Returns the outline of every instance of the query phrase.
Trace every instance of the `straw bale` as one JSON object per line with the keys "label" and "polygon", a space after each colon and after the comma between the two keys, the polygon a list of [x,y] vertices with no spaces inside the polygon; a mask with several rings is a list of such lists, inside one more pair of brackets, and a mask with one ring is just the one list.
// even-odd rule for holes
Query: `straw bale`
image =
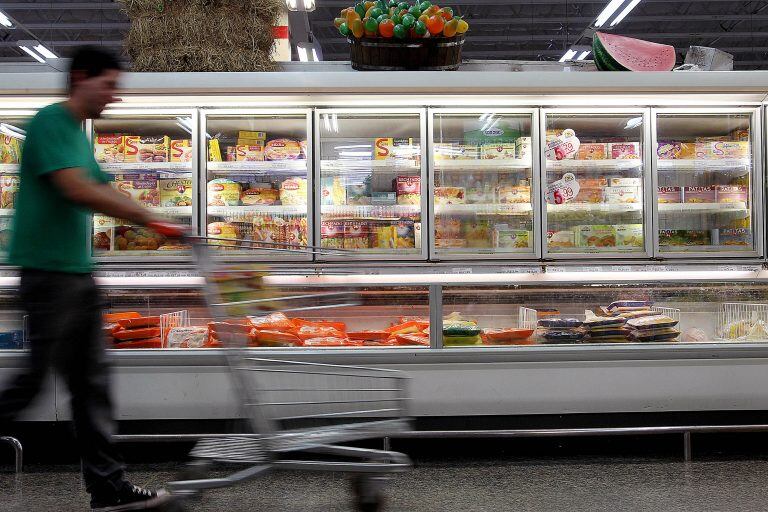
{"label": "straw bale", "polygon": [[133,59],[133,70],[138,71],[171,72],[268,72],[279,70],[279,65],[270,59],[269,54],[258,50],[247,51],[235,49],[231,50],[216,51],[210,48],[199,48],[179,47],[175,48],[149,50],[139,54]]}

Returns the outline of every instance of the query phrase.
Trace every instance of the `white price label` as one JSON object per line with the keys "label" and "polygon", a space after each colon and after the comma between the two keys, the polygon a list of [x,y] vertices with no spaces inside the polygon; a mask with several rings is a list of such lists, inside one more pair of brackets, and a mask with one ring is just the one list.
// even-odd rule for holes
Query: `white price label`
{"label": "white price label", "polygon": [[565,173],[562,178],[548,185],[545,199],[548,204],[563,204],[569,202],[577,196],[580,190],[580,186],[573,173]]}
{"label": "white price label", "polygon": [[472,268],[466,267],[462,267],[460,268],[454,268],[452,269],[453,273],[458,274],[472,274],[473,272]]}
{"label": "white price label", "polygon": [[618,265],[616,266],[612,266],[611,265],[610,270],[616,272],[630,272],[632,269],[632,267],[627,265]]}
{"label": "white price label", "polygon": [[562,160],[571,157],[577,153],[580,146],[580,141],[575,135],[574,129],[565,129],[561,135],[547,142],[546,151],[546,158],[549,160]]}

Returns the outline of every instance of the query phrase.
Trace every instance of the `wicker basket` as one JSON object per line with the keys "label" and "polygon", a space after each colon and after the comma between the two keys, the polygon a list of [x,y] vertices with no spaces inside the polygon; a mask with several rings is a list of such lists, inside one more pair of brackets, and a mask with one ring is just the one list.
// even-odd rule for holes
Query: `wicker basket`
{"label": "wicker basket", "polygon": [[353,69],[360,70],[386,71],[391,70],[457,70],[461,63],[461,50],[464,43],[464,34],[449,38],[439,37],[398,41],[392,39],[370,38],[348,38],[350,45],[350,58]]}

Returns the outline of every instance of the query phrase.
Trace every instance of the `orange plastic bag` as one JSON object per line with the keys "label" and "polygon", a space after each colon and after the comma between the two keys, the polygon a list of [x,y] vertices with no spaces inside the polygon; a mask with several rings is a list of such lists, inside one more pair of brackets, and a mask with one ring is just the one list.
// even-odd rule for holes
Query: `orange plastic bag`
{"label": "orange plastic bag", "polygon": [[296,335],[303,340],[314,338],[322,338],[326,337],[339,338],[346,338],[345,333],[331,326],[303,325],[296,331]]}
{"label": "orange plastic bag", "polygon": [[324,321],[312,321],[300,318],[294,318],[293,321],[295,325],[299,328],[304,326],[331,327],[341,332],[346,332],[346,325],[344,322]]}
{"label": "orange plastic bag", "polygon": [[116,323],[120,320],[135,318],[140,318],[141,314],[137,312],[118,312],[116,313],[109,313],[103,315],[103,321],[106,323]]}
{"label": "orange plastic bag", "polygon": [[409,321],[404,323],[398,324],[385,329],[388,333],[396,335],[401,334],[409,334],[418,333],[429,327],[429,322],[417,321]]}
{"label": "orange plastic bag", "polygon": [[290,331],[294,330],[296,326],[293,321],[284,314],[280,312],[276,312],[263,316],[248,316],[247,318],[254,327],[261,330]]}
{"label": "orange plastic bag", "polygon": [[294,334],[281,331],[271,330],[262,330],[254,329],[250,335],[251,340],[250,344],[257,346],[302,346],[302,340]]}
{"label": "orange plastic bag", "polygon": [[304,340],[304,347],[337,347],[348,346],[350,343],[345,338],[335,337],[317,337]]}
{"label": "orange plastic bag", "polygon": [[160,324],[160,316],[150,316],[148,317],[139,317],[123,319],[118,320],[117,323],[122,327],[126,329],[133,329],[145,327],[158,327]]}
{"label": "orange plastic bag", "polygon": [[378,331],[370,330],[368,331],[361,331],[351,332],[347,333],[348,337],[353,340],[369,341],[373,341],[386,340],[389,336],[389,332],[382,330]]}
{"label": "orange plastic bag", "polygon": [[113,335],[116,340],[122,341],[144,339],[156,337],[160,337],[160,328],[149,327],[148,328],[130,329],[125,329],[115,332]]}
{"label": "orange plastic bag", "polygon": [[162,348],[163,344],[161,339],[158,337],[151,338],[131,341],[126,341],[114,344],[112,348],[119,349],[139,349]]}
{"label": "orange plastic bag", "polygon": [[429,337],[418,334],[399,334],[394,336],[395,343],[398,345],[409,346],[413,345],[426,346],[430,346]]}

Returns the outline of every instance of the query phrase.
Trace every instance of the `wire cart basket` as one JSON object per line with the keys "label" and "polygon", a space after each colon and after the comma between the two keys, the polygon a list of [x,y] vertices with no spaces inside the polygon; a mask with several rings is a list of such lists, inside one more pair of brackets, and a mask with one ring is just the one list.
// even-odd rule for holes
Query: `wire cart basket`
{"label": "wire cart basket", "polygon": [[[407,471],[412,464],[403,453],[345,446],[340,443],[387,437],[393,434],[412,430],[408,415],[408,377],[400,371],[357,366],[315,363],[257,357],[248,348],[248,333],[238,328],[233,318],[259,318],[276,311],[285,312],[329,309],[357,304],[359,295],[350,290],[285,291],[269,285],[269,277],[274,275],[266,265],[221,263],[215,256],[211,246],[222,242],[201,237],[192,238],[195,258],[199,270],[206,280],[205,294],[212,318],[233,327],[231,331],[219,332],[242,411],[253,432],[248,434],[224,434],[201,439],[190,454],[192,459],[186,479],[170,483],[169,490],[182,497],[207,489],[228,487],[255,477],[271,469],[279,469],[345,472],[353,475],[353,489],[358,510],[375,511],[381,509],[383,484],[393,473]],[[339,252],[334,250],[301,246],[274,245],[231,240],[239,246],[263,250],[314,252]],[[207,470],[214,464],[246,466],[224,477],[208,478]]]}

